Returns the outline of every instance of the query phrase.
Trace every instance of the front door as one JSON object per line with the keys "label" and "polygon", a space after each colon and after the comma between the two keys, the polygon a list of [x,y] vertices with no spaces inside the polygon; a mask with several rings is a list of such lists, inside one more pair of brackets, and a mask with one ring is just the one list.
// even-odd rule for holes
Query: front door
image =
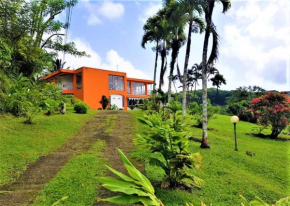
{"label": "front door", "polygon": [[119,108],[123,108],[123,96],[121,95],[111,95],[111,103],[109,104],[114,105],[115,105]]}

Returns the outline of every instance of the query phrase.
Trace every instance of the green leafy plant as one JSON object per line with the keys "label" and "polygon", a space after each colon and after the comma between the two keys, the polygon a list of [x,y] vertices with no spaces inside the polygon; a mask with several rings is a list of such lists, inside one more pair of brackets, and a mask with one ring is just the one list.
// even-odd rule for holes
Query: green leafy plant
{"label": "green leafy plant", "polygon": [[118,107],[114,104],[115,105],[109,105],[111,106],[107,109],[112,110],[119,110]]}
{"label": "green leafy plant", "polygon": [[275,206],[289,206],[290,204],[290,196],[283,198],[279,200],[274,204],[269,204],[265,202],[261,199],[259,197],[255,197],[255,199],[251,201],[248,201],[244,196],[240,195],[241,198],[243,202],[240,204],[243,206],[272,206],[270,205]]}
{"label": "green leafy plant", "polygon": [[102,105],[103,110],[105,110],[109,104],[110,101],[109,100],[105,95],[103,95],[99,103]]}
{"label": "green leafy plant", "polygon": [[88,105],[86,103],[82,102],[78,102],[76,103],[75,103],[74,107],[74,111],[77,113],[82,114],[86,114],[88,109]]}
{"label": "green leafy plant", "polygon": [[[189,105],[189,114],[194,116],[193,117],[193,118],[196,122],[196,126],[199,128],[203,127],[202,126],[203,120],[203,105],[201,104],[197,104],[197,102],[194,102]],[[208,115],[207,119],[208,121],[214,117],[214,116],[218,111],[218,107],[212,106],[210,102],[208,102],[208,106],[207,117]]]}
{"label": "green leafy plant", "polygon": [[194,170],[199,168],[202,160],[201,154],[197,153],[192,154],[187,150],[189,133],[186,129],[182,115],[182,111],[173,112],[168,115],[164,115],[163,110],[159,113],[155,112],[149,115],[145,115],[144,118],[138,118],[141,122],[149,127],[151,129],[144,135],[140,135],[136,143],[145,148],[143,149],[149,148],[152,153],[156,153],[161,156],[160,158],[149,156],[148,163],[154,166],[160,167],[164,170],[166,177],[161,184],[162,188],[182,186],[188,188],[197,187],[201,187],[204,181],[195,175],[194,174]]}
{"label": "green leafy plant", "polygon": [[134,166],[119,148],[118,153],[120,154],[122,162],[123,162],[130,176],[128,176],[108,166],[107,167],[110,171],[119,177],[119,179],[112,177],[98,177],[97,179],[101,182],[103,187],[111,191],[116,192],[122,193],[122,194],[109,198],[99,200],[118,204],[128,204],[141,203],[146,206],[148,205],[163,206],[163,204],[155,195],[155,191],[152,185],[148,179],[137,169]]}

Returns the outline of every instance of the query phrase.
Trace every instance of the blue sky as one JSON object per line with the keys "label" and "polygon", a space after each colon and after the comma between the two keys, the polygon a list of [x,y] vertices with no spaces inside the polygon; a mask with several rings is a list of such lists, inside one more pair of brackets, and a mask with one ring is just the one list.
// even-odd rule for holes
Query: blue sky
{"label": "blue sky", "polygon": [[[220,35],[220,57],[216,66],[227,80],[227,85],[221,89],[234,89],[240,86],[258,85],[266,89],[290,90],[290,38],[290,0],[273,0],[263,1],[253,0],[249,1],[239,0],[232,0],[232,9],[225,15],[221,13],[221,5],[216,6],[214,14],[214,21]],[[153,79],[154,53],[151,49],[154,45],[149,43],[144,50],[140,45],[143,32],[142,28],[147,18],[157,12],[161,6],[161,1],[80,1],[73,9],[71,25],[69,33],[69,40],[75,42],[78,49],[86,51],[92,57],[88,58],[77,58],[67,55],[65,60],[70,68],[77,68],[81,66],[86,66],[127,72],[128,76],[132,77],[149,79]],[[201,62],[204,34],[193,34],[189,66]],[[185,50],[185,45],[180,52],[178,62],[181,69],[183,69]],[[65,17],[63,13],[59,18],[64,21]],[[169,86],[166,80],[164,90]]]}

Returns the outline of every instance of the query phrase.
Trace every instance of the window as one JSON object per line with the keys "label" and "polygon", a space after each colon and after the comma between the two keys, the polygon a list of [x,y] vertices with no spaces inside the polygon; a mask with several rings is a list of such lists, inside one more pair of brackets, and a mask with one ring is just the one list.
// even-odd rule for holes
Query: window
{"label": "window", "polygon": [[130,82],[128,80],[127,83],[127,94],[131,94]]}
{"label": "window", "polygon": [[57,79],[57,87],[61,88],[63,90],[73,90],[73,75],[61,75],[63,76],[58,76]]}
{"label": "window", "polygon": [[77,74],[76,75],[77,89],[82,89],[82,73],[79,73]]}
{"label": "window", "polygon": [[145,83],[141,83],[133,82],[132,83],[133,94],[138,95],[145,95]]}
{"label": "window", "polygon": [[124,91],[124,77],[120,76],[109,75],[109,90],[113,90]]}

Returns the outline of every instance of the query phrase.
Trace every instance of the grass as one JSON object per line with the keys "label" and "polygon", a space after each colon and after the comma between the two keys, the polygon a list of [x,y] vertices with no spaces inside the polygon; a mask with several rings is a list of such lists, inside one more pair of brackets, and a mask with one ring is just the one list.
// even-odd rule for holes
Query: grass
{"label": "grass", "polygon": [[109,126],[107,128],[105,131],[105,133],[109,134],[110,135],[112,134],[117,122],[116,119],[117,121],[118,116],[116,115],[108,115],[106,118],[104,123]]}
{"label": "grass", "polygon": [[[234,151],[234,145],[233,126],[230,122],[230,116],[217,115],[217,118],[210,120],[209,127],[217,131],[208,131],[209,143],[212,148],[208,150],[200,149],[200,143],[190,141],[189,149],[193,152],[200,152],[203,157],[203,161],[202,168],[197,175],[207,182],[201,189],[195,189],[191,192],[174,189],[160,189],[159,184],[163,177],[162,169],[145,164],[146,174],[155,185],[157,195],[163,202],[167,206],[172,206],[185,205],[185,202],[192,203],[199,206],[201,201],[207,204],[211,203],[216,206],[240,205],[241,201],[239,197],[241,193],[248,199],[254,199],[255,195],[269,203],[273,203],[277,200],[290,194],[290,187],[289,173],[290,169],[289,160],[289,150],[290,142],[270,140],[271,139],[263,139],[246,135],[246,133],[253,133],[252,129],[257,125],[245,122],[241,122],[237,123],[238,152]],[[149,128],[141,124],[136,118],[135,122],[136,126],[136,133],[140,133],[145,131]],[[148,151],[141,150],[137,145],[134,156],[141,158],[148,155]],[[194,137],[201,138],[202,130],[197,128],[192,127],[192,132]],[[135,118],[144,116],[142,111],[132,111]],[[246,154],[247,151],[255,155],[251,156]]]}
{"label": "grass", "polygon": [[72,108],[68,107],[67,110],[67,114],[63,115],[58,114],[51,116],[39,115],[34,119],[35,124],[29,125],[23,123],[26,118],[16,118],[12,116],[1,116],[0,123],[0,172],[0,186],[11,182],[17,178],[26,168],[28,164],[37,160],[41,156],[49,153],[60,147],[68,138],[72,136],[89,120],[96,114],[96,111],[89,110],[87,114],[78,114],[74,113]]}
{"label": "grass", "polygon": [[63,200],[59,205],[67,205],[82,206],[93,205],[98,194],[97,188],[100,186],[96,179],[97,176],[103,176],[106,170],[105,165],[106,161],[102,157],[102,152],[105,146],[105,141],[98,140],[90,150],[71,159],[63,168],[45,187],[38,195],[35,200],[33,205],[38,206],[50,206],[62,198],[67,196],[67,199]]}

